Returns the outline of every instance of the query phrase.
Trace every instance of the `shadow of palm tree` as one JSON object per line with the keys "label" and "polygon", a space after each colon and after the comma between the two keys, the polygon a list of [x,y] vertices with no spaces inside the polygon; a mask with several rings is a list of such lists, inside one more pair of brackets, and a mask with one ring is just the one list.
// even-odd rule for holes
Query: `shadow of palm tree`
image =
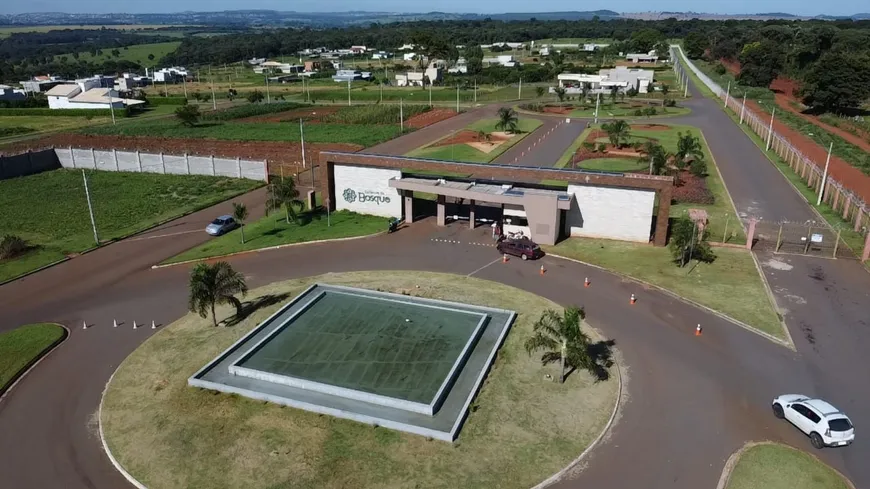
{"label": "shadow of palm tree", "polygon": [[289,298],[289,293],[277,294],[279,295],[268,294],[257,298],[251,301],[247,301],[243,302],[237,314],[227,319],[223,322],[226,327],[231,327],[236,325],[248,318],[253,313],[262,308],[277,304]]}
{"label": "shadow of palm tree", "polygon": [[[587,352],[590,360],[590,364],[587,369],[593,376],[597,382],[609,380],[610,376],[610,369],[614,363],[612,356],[612,347],[616,344],[615,340],[611,340],[600,341],[588,345]],[[573,366],[566,372],[565,380],[578,368]]]}

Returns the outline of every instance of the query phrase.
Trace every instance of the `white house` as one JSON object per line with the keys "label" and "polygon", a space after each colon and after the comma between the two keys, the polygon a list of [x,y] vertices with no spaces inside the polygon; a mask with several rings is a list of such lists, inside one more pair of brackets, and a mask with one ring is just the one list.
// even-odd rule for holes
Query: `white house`
{"label": "white house", "polygon": [[75,84],[67,84],[57,85],[46,93],[50,109],[106,109],[113,108],[122,109],[126,106],[132,106],[146,103],[140,100],[117,98],[118,93],[112,89],[100,87],[97,79],[78,80]]}
{"label": "white house", "polygon": [[414,52],[409,52],[411,53],[404,53],[403,56],[403,60],[406,61],[414,61],[417,56],[418,55]]}
{"label": "white house", "polygon": [[485,64],[496,64],[507,67],[512,67],[517,65],[517,63],[514,59],[512,55],[500,55],[496,57],[483,58],[482,62]]}
{"label": "white house", "polygon": [[424,77],[428,79],[431,83],[435,83],[441,81],[442,77],[442,69],[433,63],[424,72],[409,72],[402,74],[397,74],[395,77],[397,86],[401,87],[410,86],[424,86]]}
{"label": "white house", "polygon": [[[632,88],[636,89],[639,93],[648,93],[653,82],[654,76],[654,70],[633,69],[625,67],[617,67],[613,69],[601,69],[598,74],[582,74],[564,73],[557,76],[559,86],[565,89],[567,94],[575,94],[582,93],[584,87],[591,93],[609,93],[612,88],[616,86],[619,91],[624,92]],[[553,87],[549,90],[553,94]]]}
{"label": "white house", "polygon": [[372,59],[378,60],[383,59],[389,59],[393,57],[393,53],[382,51],[378,51],[380,52],[377,52],[372,55]]}
{"label": "white house", "polygon": [[356,46],[351,46],[350,50],[352,54],[362,54],[366,52],[367,50],[366,46],[362,45],[354,45]]}
{"label": "white house", "polygon": [[593,52],[599,49],[601,49],[605,48],[609,46],[609,44],[594,43],[587,43],[583,45],[583,50],[587,52]]}
{"label": "white house", "polygon": [[[169,68],[162,68],[162,69],[153,71],[150,76],[155,82],[170,83],[177,83],[189,76],[186,68],[180,67],[171,67]],[[146,76],[149,76],[148,70],[146,67]]]}
{"label": "white house", "polygon": [[10,86],[6,85],[0,85],[0,100],[22,100],[26,98],[26,93],[24,89],[15,89]]}
{"label": "white house", "polygon": [[646,54],[638,53],[630,53],[626,55],[626,59],[631,62],[636,63],[656,63],[660,57],[655,54],[655,51],[650,51],[652,52]]}
{"label": "white house", "polygon": [[403,44],[402,46],[398,48],[398,50],[403,51],[412,51],[416,49],[415,45],[413,44]]}

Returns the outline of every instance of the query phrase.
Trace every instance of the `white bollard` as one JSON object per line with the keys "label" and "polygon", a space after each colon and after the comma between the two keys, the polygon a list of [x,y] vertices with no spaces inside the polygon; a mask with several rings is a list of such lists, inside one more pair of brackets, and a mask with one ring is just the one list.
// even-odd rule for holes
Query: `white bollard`
{"label": "white bollard", "polygon": [[88,325],[86,321],[83,321],[83,329],[87,330],[89,326]]}
{"label": "white bollard", "polygon": [[151,330],[156,329],[156,322],[152,320]]}
{"label": "white bollard", "polygon": [[118,326],[117,320],[113,320],[113,327],[115,328],[119,327]]}
{"label": "white bollard", "polygon": [[135,320],[133,320],[133,330],[138,329],[138,326]]}

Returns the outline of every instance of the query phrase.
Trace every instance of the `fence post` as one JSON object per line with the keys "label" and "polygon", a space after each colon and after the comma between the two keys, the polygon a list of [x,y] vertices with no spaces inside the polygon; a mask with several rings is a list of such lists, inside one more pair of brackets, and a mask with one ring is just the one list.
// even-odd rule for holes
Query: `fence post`
{"label": "fence post", "polygon": [[140,152],[137,148],[136,153],[136,155],[138,170],[141,174],[142,171],[141,158]]}
{"label": "fence post", "polygon": [[69,147],[69,150],[72,163],[74,169],[76,168],[75,157],[73,149],[70,145]]}
{"label": "fence post", "polygon": [[239,157],[236,158],[237,164],[238,174],[238,178],[242,178],[241,166],[240,159]]}
{"label": "fence post", "polygon": [[856,213],[856,217],[853,230],[855,231],[853,232],[859,232],[861,225],[862,220],[864,216],[865,209],[862,208]]}
{"label": "fence post", "polygon": [[162,174],[166,174],[165,162],[164,155],[161,151],[159,154],[161,163],[162,173]]}
{"label": "fence post", "polygon": [[837,257],[837,252],[838,250],[841,233],[841,229],[838,228],[837,233],[836,241],[834,246],[833,253],[832,257],[835,258]]}
{"label": "fence post", "polygon": [[119,167],[119,163],[116,149],[112,148],[113,157],[116,167],[116,171],[120,171]]}
{"label": "fence post", "polygon": [[870,233],[869,231],[866,235],[864,249],[862,255],[862,262],[867,261],[870,256]]}
{"label": "fence post", "polygon": [[812,225],[809,225],[807,234],[804,252],[803,254],[806,255],[808,252],[811,243],[812,235]]}
{"label": "fence post", "polygon": [[94,169],[97,169],[97,161],[95,156],[95,152],[94,148],[91,148],[91,154],[94,166]]}
{"label": "fence post", "polygon": [[214,157],[212,154],[210,157],[211,168],[212,170],[212,176],[214,176],[216,175],[215,166]]}
{"label": "fence post", "polygon": [[783,223],[780,223],[780,225],[778,233],[777,240],[775,248],[775,252],[779,252],[779,250],[781,246],[782,239]]}
{"label": "fence post", "polygon": [[184,156],[184,157],[186,169],[187,174],[190,175],[189,158],[187,153],[185,151]]}
{"label": "fence post", "polygon": [[847,199],[845,203],[843,212],[842,216],[844,220],[848,220],[848,218],[850,207],[852,202],[851,195],[847,195]]}

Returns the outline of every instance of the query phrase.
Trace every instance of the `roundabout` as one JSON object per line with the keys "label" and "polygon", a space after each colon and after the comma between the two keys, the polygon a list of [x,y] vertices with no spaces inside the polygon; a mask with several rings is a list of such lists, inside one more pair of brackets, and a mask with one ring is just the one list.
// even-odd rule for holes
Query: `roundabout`
{"label": "roundabout", "polygon": [[[608,370],[614,374],[600,381],[584,370],[571,373],[563,384],[557,383],[558,365],[541,366],[540,354],[527,355],[522,343],[532,334],[532,325],[547,309],[560,310],[561,306],[541,297],[495,282],[447,274],[397,271],[337,273],[275,283],[253,290],[246,299],[251,304],[263,304],[235,326],[213,328],[208,321],[192,313],[163,328],[135,351],[119,366],[106,390],[101,409],[100,420],[105,443],[118,463],[144,486],[154,488],[189,487],[373,487],[401,487],[413,482],[418,487],[532,487],[570,464],[608,425],[616,406],[620,380],[615,365]],[[188,386],[186,378],[314,283],[395,293],[414,298],[455,301],[487,307],[512,308],[518,314],[481,389],[471,404],[460,437],[452,443],[246,398]],[[597,345],[606,342],[601,334],[584,323],[583,329]],[[218,316],[231,316],[231,308],[221,308]]]}

